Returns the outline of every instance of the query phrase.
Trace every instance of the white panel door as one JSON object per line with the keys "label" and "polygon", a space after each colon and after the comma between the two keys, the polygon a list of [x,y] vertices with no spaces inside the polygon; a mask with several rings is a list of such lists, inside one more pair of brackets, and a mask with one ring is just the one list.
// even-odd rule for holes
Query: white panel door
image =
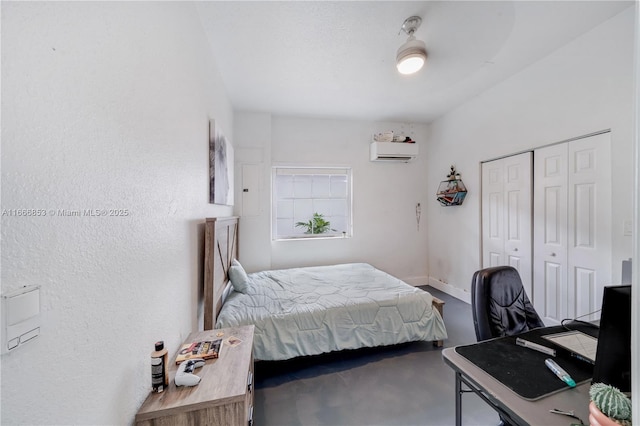
{"label": "white panel door", "polygon": [[[604,285],[611,285],[611,208],[612,204],[611,186],[610,133],[605,133],[569,143],[568,152],[568,215],[569,219],[568,242],[568,317],[572,318],[581,316],[600,309]],[[598,314],[587,317],[586,320],[600,318]]]}
{"label": "white panel door", "polygon": [[[547,325],[556,324],[566,318],[575,318],[599,309],[602,298],[603,287],[608,284],[611,276],[611,190],[610,133],[590,137],[535,150],[534,183],[534,286],[532,298],[535,309]],[[593,315],[584,319],[597,319],[599,315]]]}
{"label": "white panel door", "polygon": [[534,172],[534,281],[532,299],[535,309],[547,325],[559,323],[562,319],[567,317],[567,293],[566,289],[567,265],[567,228],[568,224],[567,207],[567,180],[568,144],[559,144],[535,150]]}
{"label": "white panel door", "polygon": [[483,234],[483,268],[497,266],[505,264],[504,244],[504,207],[504,195],[503,164],[501,160],[497,160],[489,162],[482,163],[482,208]]}
{"label": "white panel door", "polygon": [[504,265],[510,265],[519,271],[526,293],[531,294],[532,270],[532,200],[531,196],[532,158],[532,153],[528,152],[488,162],[482,163],[482,212],[483,234],[483,268]]}
{"label": "white panel door", "polygon": [[261,207],[260,203],[261,195],[261,190],[262,164],[242,164],[242,199],[241,212],[242,217],[257,216],[261,214]]}
{"label": "white panel door", "polygon": [[532,290],[532,170],[532,153],[528,152],[503,159],[504,165],[505,193],[504,199],[505,203],[505,250],[506,264],[511,266],[518,270],[527,294],[531,296]]}

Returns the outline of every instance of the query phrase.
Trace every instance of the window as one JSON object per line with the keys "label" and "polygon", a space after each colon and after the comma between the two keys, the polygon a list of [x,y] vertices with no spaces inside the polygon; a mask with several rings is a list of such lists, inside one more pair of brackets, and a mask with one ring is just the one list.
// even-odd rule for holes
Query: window
{"label": "window", "polygon": [[272,180],[273,184],[272,215],[272,240],[279,240],[309,238],[340,238],[351,237],[352,232],[351,217],[351,168],[345,168],[311,167],[307,168],[295,167],[278,167],[273,168]]}

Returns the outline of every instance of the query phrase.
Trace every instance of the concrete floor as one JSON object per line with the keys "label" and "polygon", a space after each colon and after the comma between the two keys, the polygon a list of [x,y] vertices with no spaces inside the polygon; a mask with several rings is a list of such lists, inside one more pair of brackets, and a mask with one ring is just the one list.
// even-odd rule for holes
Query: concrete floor
{"label": "concrete floor", "polygon": [[[431,342],[414,342],[390,347],[338,352],[315,357],[307,357],[281,362],[257,362],[255,369],[256,386],[255,395],[254,424],[262,426],[309,425],[327,425],[331,426],[358,425],[454,425],[455,409],[454,372],[442,361],[441,348],[435,348]],[[423,288],[445,301],[444,318],[449,337],[444,343],[445,347],[474,343],[476,339],[469,305],[430,287]],[[463,425],[498,425],[498,415],[473,393],[463,394]]]}

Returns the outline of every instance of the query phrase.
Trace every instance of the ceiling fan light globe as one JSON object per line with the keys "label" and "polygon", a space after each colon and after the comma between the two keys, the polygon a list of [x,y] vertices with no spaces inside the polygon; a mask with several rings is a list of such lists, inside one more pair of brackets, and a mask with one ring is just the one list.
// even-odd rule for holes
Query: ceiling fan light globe
{"label": "ceiling fan light globe", "polygon": [[426,60],[427,55],[425,43],[410,36],[406,43],[405,43],[397,50],[396,62],[398,71],[402,74],[411,74],[420,70],[423,66]]}
{"label": "ceiling fan light globe", "polygon": [[402,61],[397,63],[397,68],[400,73],[405,75],[414,73],[420,70],[423,66],[425,62],[424,57],[420,55],[413,55],[411,56],[405,57]]}

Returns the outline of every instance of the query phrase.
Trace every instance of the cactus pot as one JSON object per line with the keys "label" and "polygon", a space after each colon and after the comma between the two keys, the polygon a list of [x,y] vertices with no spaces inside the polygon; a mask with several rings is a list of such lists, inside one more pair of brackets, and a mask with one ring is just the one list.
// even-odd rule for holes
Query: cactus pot
{"label": "cactus pot", "polygon": [[589,422],[590,426],[620,426],[620,424],[615,421],[604,414],[599,410],[593,401],[589,405]]}

